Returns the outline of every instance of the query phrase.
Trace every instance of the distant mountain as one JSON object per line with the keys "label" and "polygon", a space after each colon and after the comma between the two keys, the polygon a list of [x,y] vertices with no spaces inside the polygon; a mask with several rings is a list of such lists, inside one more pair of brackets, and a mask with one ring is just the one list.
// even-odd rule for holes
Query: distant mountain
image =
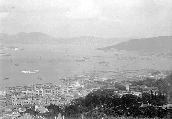
{"label": "distant mountain", "polygon": [[27,33],[21,32],[19,33],[14,35],[10,35],[2,33],[0,35],[0,42],[5,43],[19,43],[23,44],[30,43],[40,43],[38,44],[43,43],[47,43],[51,41],[51,42],[56,40],[56,39],[46,34],[38,32],[33,32]]}
{"label": "distant mountain", "polygon": [[31,33],[20,32],[20,33],[13,35],[9,35],[4,33],[0,33],[0,40],[1,42],[12,43],[49,43],[53,42],[54,44],[54,42],[65,43],[83,43],[91,41],[92,42],[96,42],[100,40],[104,40],[101,38],[90,36],[73,37],[71,38],[56,38],[40,32],[29,32]]}
{"label": "distant mountain", "polygon": [[52,45],[57,44],[55,45],[60,44],[80,47],[83,48],[93,48],[95,49],[99,47],[103,47],[107,46],[111,44],[115,44],[121,41],[123,41],[126,39],[116,38],[106,39],[98,37],[90,36],[70,37],[72,38],[56,38],[40,32],[31,32],[29,33],[21,32],[19,33],[14,35],[10,35],[2,33],[0,33],[0,41],[1,43],[10,44],[54,44]]}
{"label": "distant mountain", "polygon": [[160,37],[145,38],[139,39],[135,39],[124,42],[114,45],[102,48],[99,48],[99,50],[109,50],[113,49],[120,50],[130,51],[139,52],[144,53],[142,52],[151,53],[156,53],[165,52],[169,52],[171,51],[172,53],[172,36],[158,36]]}

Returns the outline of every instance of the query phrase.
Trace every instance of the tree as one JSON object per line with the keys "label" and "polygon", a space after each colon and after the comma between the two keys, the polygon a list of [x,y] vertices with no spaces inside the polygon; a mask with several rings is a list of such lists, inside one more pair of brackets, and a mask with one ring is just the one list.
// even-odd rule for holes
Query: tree
{"label": "tree", "polygon": [[77,105],[69,105],[65,106],[65,107],[64,111],[66,116],[70,116],[79,114],[79,109]]}
{"label": "tree", "polygon": [[50,115],[58,115],[59,113],[60,111],[61,113],[61,110],[59,106],[58,105],[50,104],[51,105],[47,106],[48,112],[49,110]]}
{"label": "tree", "polygon": [[153,106],[147,106],[146,108],[145,106],[144,115],[144,116],[149,118],[153,118],[157,116],[157,111],[155,107]]}
{"label": "tree", "polygon": [[122,105],[123,110],[125,115],[130,116],[128,115],[132,115],[132,109],[137,109],[141,106],[140,105],[138,101],[138,97],[134,95],[130,94],[125,94],[127,95],[124,95],[121,97]]}
{"label": "tree", "polygon": [[142,102],[143,104],[147,104],[150,103],[151,97],[152,96],[148,93],[142,93]]}

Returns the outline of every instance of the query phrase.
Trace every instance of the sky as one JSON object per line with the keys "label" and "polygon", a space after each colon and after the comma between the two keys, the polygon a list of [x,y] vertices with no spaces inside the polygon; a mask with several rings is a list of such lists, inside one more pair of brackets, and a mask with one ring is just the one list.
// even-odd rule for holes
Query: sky
{"label": "sky", "polygon": [[19,32],[41,32],[46,33],[53,36],[60,37],[66,37],[87,36],[110,37],[148,37],[155,36],[172,35],[172,0],[0,0],[0,32],[5,33],[11,34],[15,34]]}

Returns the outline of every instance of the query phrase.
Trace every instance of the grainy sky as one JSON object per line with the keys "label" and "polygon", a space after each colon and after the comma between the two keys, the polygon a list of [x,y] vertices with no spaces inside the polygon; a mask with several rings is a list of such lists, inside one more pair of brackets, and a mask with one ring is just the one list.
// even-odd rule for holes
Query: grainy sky
{"label": "grainy sky", "polygon": [[20,32],[42,32],[58,37],[65,37],[86,36],[113,37],[144,37],[164,35],[172,35],[172,0],[0,0],[0,32],[8,33],[13,34]]}

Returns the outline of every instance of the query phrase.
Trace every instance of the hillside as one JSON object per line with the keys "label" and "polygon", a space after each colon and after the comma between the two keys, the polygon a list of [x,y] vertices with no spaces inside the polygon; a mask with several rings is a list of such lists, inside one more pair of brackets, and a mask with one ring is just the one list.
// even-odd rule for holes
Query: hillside
{"label": "hillside", "polygon": [[54,42],[56,41],[56,39],[46,34],[38,32],[34,32],[26,33],[22,32],[14,35],[2,34],[1,32],[0,37],[0,42],[3,43],[12,44],[16,43],[21,44],[28,44],[28,43],[30,44],[35,43],[33,44],[37,43],[39,44],[43,43]]}
{"label": "hillside", "polygon": [[114,45],[102,48],[98,48],[101,50],[108,50],[115,49],[119,50],[132,51],[141,53],[145,52],[143,53],[157,53],[168,52],[172,51],[172,36],[161,36],[157,37],[147,38],[138,39],[134,39],[124,42]]}
{"label": "hillside", "polygon": [[100,37],[88,36],[73,37],[69,38],[59,38],[53,37],[49,35],[39,32],[29,32],[31,33],[20,32],[20,33],[12,35],[7,34],[3,33],[0,33],[0,42],[3,44],[12,44],[10,45],[17,44],[38,44],[55,45],[71,45],[67,47],[73,46],[76,47],[86,48],[91,49],[89,48],[96,49],[99,47],[105,47],[110,45],[111,44],[116,44],[122,41],[126,40],[127,39],[117,38],[111,38],[105,39]]}
{"label": "hillside", "polygon": [[49,35],[39,32],[29,32],[31,33],[20,32],[20,33],[12,35],[7,34],[3,33],[0,33],[0,41],[3,43],[11,43],[9,44],[16,43],[22,44],[31,43],[38,44],[40,43],[44,44],[45,42],[47,44],[56,43],[54,42],[59,43],[76,43],[74,44],[79,43],[83,43],[95,41],[96,41],[96,42],[104,39],[96,37],[88,36],[75,37],[69,38],[59,38],[53,37]]}

